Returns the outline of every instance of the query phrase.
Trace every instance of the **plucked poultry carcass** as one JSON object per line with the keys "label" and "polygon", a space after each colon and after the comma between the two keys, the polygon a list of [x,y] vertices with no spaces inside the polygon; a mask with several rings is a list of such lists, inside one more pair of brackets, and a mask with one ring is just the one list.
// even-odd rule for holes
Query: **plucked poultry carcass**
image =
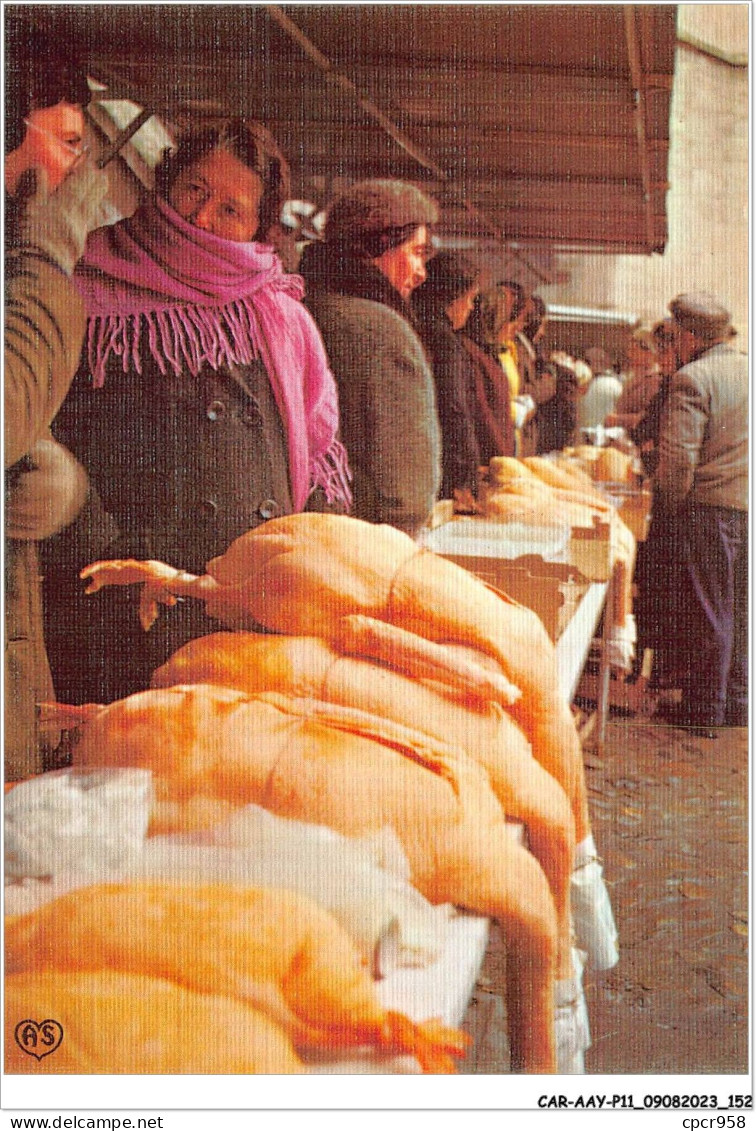
{"label": "plucked poultry carcass", "polygon": [[[362,835],[389,826],[397,833],[409,861],[413,885],[433,903],[450,902],[501,921],[508,941],[507,998],[513,1062],[518,1071],[554,1072],[553,993],[557,951],[556,915],[548,883],[534,856],[511,840],[503,814],[483,770],[469,758],[454,757],[449,749],[428,736],[357,710],[272,693],[254,696],[223,688],[200,685],[144,692],[101,708],[91,708],[74,755],[78,764],[145,767],[153,770],[158,799],[173,804],[169,812],[175,831],[186,827],[193,820],[192,804],[195,798],[239,805],[255,802],[277,814],[327,825],[347,835]],[[205,806],[203,820],[212,818]]]}
{"label": "plucked poultry carcass", "polygon": [[561,501],[586,504],[607,512],[610,508],[608,501],[596,488],[592,480],[581,471],[574,472],[551,460],[540,457],[528,457],[521,459],[510,457],[495,457],[489,463],[487,480],[491,488],[510,489],[515,492],[531,493],[533,497],[547,497],[544,487],[557,492]]}
{"label": "plucked poultry carcass", "polygon": [[303,894],[329,911],[346,930],[366,963],[384,975],[396,967],[425,967],[437,960],[448,942],[453,911],[450,905],[433,906],[408,882],[409,865],[396,835],[389,828],[363,838],[347,838],[327,827],[276,816],[260,806],[231,807],[229,820],[195,836],[146,836],[151,816],[152,774],[149,770],[112,768],[91,770],[69,767],[16,783],[5,799],[5,914],[23,914],[74,888],[90,884],[136,879],[180,883],[223,883],[282,888]]}
{"label": "plucked poultry carcass", "polygon": [[583,474],[541,457],[528,457],[523,460],[502,457],[491,460],[487,479],[481,492],[480,510],[488,517],[509,522],[530,523],[540,526],[562,526],[565,522],[574,527],[591,527],[596,519],[608,525],[612,564],[617,567],[618,579],[611,616],[615,624],[624,625],[632,610],[632,581],[636,548],[635,539],[609,500]]}
{"label": "plucked poultry carcass", "polygon": [[420,1025],[380,1007],[371,979],[344,929],[324,910],[301,895],[286,891],[225,885],[174,885],[144,881],[91,886],[66,894],[30,914],[12,918],[6,925],[6,961],[9,972],[117,972],[137,976],[165,979],[190,991],[227,998],[263,1013],[300,1048],[331,1049],[362,1045],[415,1055],[426,1071],[454,1072],[451,1054],[462,1055],[467,1043],[466,1035],[431,1022]]}
{"label": "plucked poultry carcass", "polygon": [[[208,683],[254,694],[268,690],[353,707],[406,725],[473,757],[487,772],[492,788],[506,815],[525,823],[531,847],[549,880],[560,924],[560,953],[566,962],[570,954],[569,883],[574,851],[574,822],[567,797],[557,782],[534,760],[523,732],[505,710],[487,698],[476,700],[456,677],[461,657],[450,647],[437,646],[436,668],[426,667],[424,680],[417,665],[415,679],[361,657],[375,650],[364,637],[372,626],[383,624],[358,616],[345,618],[339,651],[321,639],[236,632],[212,634],[190,641],[153,674],[153,687]],[[448,658],[446,670],[441,663],[445,652]]]}
{"label": "plucked poultry carcass", "polygon": [[[11,1074],[295,1074],[306,1071],[285,1032],[264,1014],[228,997],[191,991],[163,978],[105,970],[89,972],[56,969],[42,972],[31,970],[6,976],[4,987],[5,1025],[5,1072]],[[59,1028],[47,1031],[44,1024],[52,1018]]]}
{"label": "plucked poultry carcass", "polygon": [[[580,745],[569,706],[559,689],[554,648],[537,614],[491,590],[461,567],[417,546],[407,535],[389,526],[371,524],[347,517],[312,513],[273,520],[235,540],[224,554],[208,563],[207,574],[199,578],[158,562],[121,561],[94,563],[82,571],[92,593],[108,585],[143,584],[140,606],[143,625],[147,628],[155,619],[158,603],[172,604],[178,596],[204,600],[208,614],[234,629],[267,629],[277,633],[318,636],[330,642],[339,641],[345,616],[361,614],[403,629],[430,642],[468,646],[497,662],[506,684],[499,693],[491,689],[486,696],[501,702],[524,731],[540,764],[561,784],[572,804],[578,841],[590,833]],[[401,671],[406,649],[402,641],[392,649],[392,665]],[[521,692],[515,702],[508,681]],[[463,686],[469,679],[469,673],[458,678]]]}
{"label": "plucked poultry carcass", "polygon": [[[204,599],[208,613],[236,629],[264,627],[278,633],[317,635],[337,643],[344,630],[344,616],[363,614],[385,622],[386,630],[399,626],[431,642],[462,644],[495,660],[500,670],[522,693],[513,703],[510,686],[488,696],[504,704],[530,740],[535,758],[564,787],[573,808],[581,867],[581,885],[592,874],[590,890],[602,902],[611,934],[614,930],[590,828],[580,745],[569,706],[559,690],[554,649],[537,615],[491,590],[465,570],[420,547],[396,529],[333,515],[303,514],[272,521],[236,540],[225,554],[209,563],[207,575],[197,578],[162,563],[133,561],[96,563],[81,573],[90,580],[89,593],[110,584],[143,584],[140,605],[143,626],[148,629],[157,614],[158,603],[172,604],[178,596]],[[391,650],[391,666],[417,676],[403,641]],[[585,930],[578,928],[579,944],[593,950],[593,912],[583,899]],[[468,672],[459,677],[460,685],[471,686]]]}
{"label": "plucked poultry carcass", "polygon": [[597,447],[582,445],[576,448],[566,449],[555,461],[572,475],[582,475],[590,481],[621,483],[636,483],[639,477],[636,471],[637,457],[612,447]]}

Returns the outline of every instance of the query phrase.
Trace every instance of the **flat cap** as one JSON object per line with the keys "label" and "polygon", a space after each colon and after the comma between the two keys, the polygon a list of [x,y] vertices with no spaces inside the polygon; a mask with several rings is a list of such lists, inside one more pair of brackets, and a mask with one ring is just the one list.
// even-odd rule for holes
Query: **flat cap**
{"label": "flat cap", "polygon": [[668,308],[675,322],[684,329],[702,339],[715,339],[725,336],[731,324],[731,315],[718,298],[709,293],[696,293],[682,294],[673,299]]}

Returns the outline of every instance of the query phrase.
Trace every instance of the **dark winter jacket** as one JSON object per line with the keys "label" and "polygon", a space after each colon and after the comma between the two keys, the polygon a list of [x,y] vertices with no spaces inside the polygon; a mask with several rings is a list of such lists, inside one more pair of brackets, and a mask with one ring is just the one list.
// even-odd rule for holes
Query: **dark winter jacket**
{"label": "dark winter jacket", "polygon": [[339,392],[341,435],[353,475],[353,515],[366,521],[391,524],[413,536],[428,517],[439,492],[441,439],[432,374],[423,346],[413,325],[411,311],[385,277],[375,267],[352,257],[341,248],[325,244],[312,244],[306,250],[299,268],[307,287],[306,301],[320,329]]}
{"label": "dark winter jacket", "polygon": [[475,393],[473,415],[476,437],[481,463],[487,464],[491,458],[502,456],[513,456],[515,451],[515,437],[510,405],[511,394],[509,384],[499,362],[482,347],[465,334],[460,334],[460,342],[469,357],[473,367]]}
{"label": "dark winter jacket", "polygon": [[162,612],[154,629],[145,634],[138,623],[136,590],[107,590],[86,598],[77,572],[94,557],[157,559],[193,572],[203,572],[206,562],[226,549],[232,540],[271,517],[292,513],[286,439],[269,380],[261,362],[233,369],[201,370],[199,376],[162,374],[151,357],[143,359],[143,373],[123,373],[119,357],[111,360],[103,388],[92,389],[88,366],[84,363],[56,421],[55,433],[78,455],[102,501],[105,521],[118,528],[115,540],[107,526],[79,531],[76,539],[56,538],[46,549],[45,585],[48,650],[59,699],[72,702],[113,700],[146,687],[153,670],[188,639],[219,629],[198,604],[189,601]]}
{"label": "dark winter jacket", "polygon": [[444,312],[437,303],[430,300],[422,301],[418,293],[418,300],[413,305],[419,325],[420,335],[432,366],[442,438],[442,498],[453,498],[455,489],[467,489],[476,494],[480,456],[474,421],[475,395],[475,374],[472,362]]}
{"label": "dark winter jacket", "polygon": [[55,432],[83,463],[107,510],[120,529],[122,549],[130,556],[157,559],[191,571],[201,571],[208,560],[225,550],[232,540],[266,519],[292,512],[285,434],[263,363],[216,371],[206,368],[198,376],[161,374],[151,357],[144,360],[142,374],[121,371],[119,360],[110,366],[103,388],[91,389],[87,365],[83,366],[55,424]]}

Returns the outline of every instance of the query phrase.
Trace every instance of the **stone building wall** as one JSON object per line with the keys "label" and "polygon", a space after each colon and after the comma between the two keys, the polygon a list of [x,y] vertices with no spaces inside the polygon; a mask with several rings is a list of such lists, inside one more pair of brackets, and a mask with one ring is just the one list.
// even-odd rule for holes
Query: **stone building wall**
{"label": "stone building wall", "polygon": [[[540,289],[540,293],[550,302],[632,311],[648,322],[663,316],[669,298],[684,290],[706,290],[719,295],[728,303],[742,342],[747,342],[748,304],[748,69],[740,64],[748,57],[748,4],[679,5],[678,36],[697,45],[678,42],[670,124],[671,132],[668,205],[669,237],[664,255],[559,255],[557,265],[570,275],[570,283]],[[705,53],[709,48],[726,57],[722,60]]]}

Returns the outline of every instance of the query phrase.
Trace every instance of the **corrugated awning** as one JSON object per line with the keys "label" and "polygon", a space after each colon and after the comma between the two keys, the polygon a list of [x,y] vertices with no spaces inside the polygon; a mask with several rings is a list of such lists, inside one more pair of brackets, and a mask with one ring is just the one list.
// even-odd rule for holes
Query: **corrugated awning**
{"label": "corrugated awning", "polygon": [[179,129],[195,113],[244,112],[265,121],[292,162],[297,196],[323,204],[339,183],[367,176],[397,176],[426,183],[444,204],[444,233],[450,237],[500,238],[512,245],[633,252],[661,251],[665,245],[669,111],[674,65],[676,5],[288,5],[23,5],[6,10],[6,19],[29,30],[41,19],[88,47],[91,73],[108,85],[108,98],[127,98],[155,109]]}

